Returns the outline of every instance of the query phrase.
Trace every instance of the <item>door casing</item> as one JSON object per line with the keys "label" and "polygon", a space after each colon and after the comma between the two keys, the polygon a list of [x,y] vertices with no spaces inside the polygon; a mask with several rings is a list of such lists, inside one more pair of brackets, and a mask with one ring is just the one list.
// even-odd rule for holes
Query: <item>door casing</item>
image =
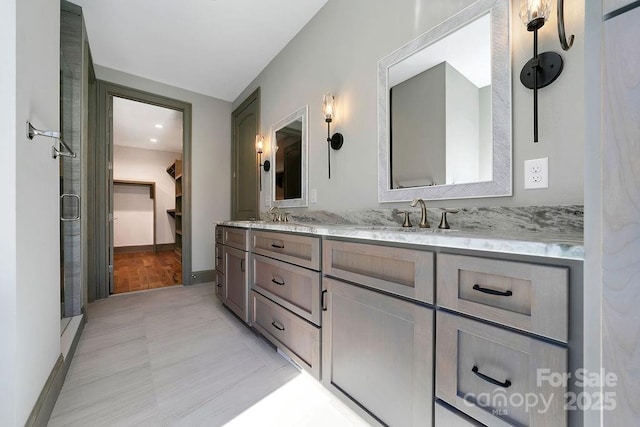
{"label": "door casing", "polygon": [[89,278],[95,289],[95,300],[110,296],[112,283],[113,247],[112,177],[113,159],[112,130],[113,111],[112,106],[114,96],[183,112],[183,241],[182,264],[182,285],[191,285],[192,262],[191,245],[192,222],[191,201],[192,174],[191,170],[192,142],[192,105],[186,102],[105,81],[97,80],[97,128],[95,158],[95,226],[93,232],[96,242],[96,261],[95,277]]}

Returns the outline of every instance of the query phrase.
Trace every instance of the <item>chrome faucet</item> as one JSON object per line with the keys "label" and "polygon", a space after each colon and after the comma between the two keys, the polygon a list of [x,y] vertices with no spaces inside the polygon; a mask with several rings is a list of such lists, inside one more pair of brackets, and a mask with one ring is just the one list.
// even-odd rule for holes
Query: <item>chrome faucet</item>
{"label": "chrome faucet", "polygon": [[281,212],[279,208],[275,206],[270,209],[270,213],[272,214],[272,221],[275,222],[287,222],[289,221],[288,214],[287,212]]}
{"label": "chrome faucet", "polygon": [[277,206],[273,206],[270,210],[270,212],[272,216],[272,221],[275,222],[280,222],[281,220],[281,214],[279,209]]}
{"label": "chrome faucet", "polygon": [[421,198],[417,198],[412,201],[410,205],[411,207],[415,207],[419,202],[421,206],[421,219],[419,225],[420,228],[430,228],[430,225],[428,221],[427,214],[427,210],[425,202]]}

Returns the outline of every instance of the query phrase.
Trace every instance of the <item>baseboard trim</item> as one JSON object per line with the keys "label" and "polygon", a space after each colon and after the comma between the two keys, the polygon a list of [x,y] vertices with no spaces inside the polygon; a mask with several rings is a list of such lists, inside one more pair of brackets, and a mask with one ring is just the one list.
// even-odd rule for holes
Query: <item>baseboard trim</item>
{"label": "baseboard trim", "polygon": [[46,427],[48,423],[60,393],[78,343],[84,327],[86,317],[83,316],[76,332],[69,350],[66,359],[60,354],[34,406],[30,415],[25,424],[25,427]]}
{"label": "baseboard trim", "polygon": [[38,398],[30,415],[25,424],[25,427],[46,427],[56,402],[64,381],[64,361],[61,353],[60,354]]}
{"label": "baseboard trim", "polygon": [[204,270],[202,271],[196,271],[191,273],[191,278],[190,285],[194,285],[204,283],[211,282],[215,282],[216,278],[216,270]]}
{"label": "baseboard trim", "polygon": [[[114,247],[114,253],[128,253],[149,252],[153,252],[153,245],[140,245],[136,246],[132,246]],[[175,247],[175,243],[168,243],[164,244],[156,244],[156,251],[160,252],[161,251],[172,251]]]}

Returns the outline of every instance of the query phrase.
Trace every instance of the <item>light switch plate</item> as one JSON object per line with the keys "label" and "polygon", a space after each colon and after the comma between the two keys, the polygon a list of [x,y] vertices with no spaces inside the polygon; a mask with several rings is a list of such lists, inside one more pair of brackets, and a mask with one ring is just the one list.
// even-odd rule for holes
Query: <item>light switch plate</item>
{"label": "light switch plate", "polygon": [[548,178],[548,158],[541,158],[539,159],[525,160],[524,165],[524,189],[536,189],[547,188],[549,187]]}
{"label": "light switch plate", "polygon": [[264,197],[264,205],[267,207],[269,207],[271,203],[271,199],[270,194],[266,193]]}
{"label": "light switch plate", "polygon": [[316,204],[317,202],[317,189],[311,189],[310,194],[310,201],[312,204]]}

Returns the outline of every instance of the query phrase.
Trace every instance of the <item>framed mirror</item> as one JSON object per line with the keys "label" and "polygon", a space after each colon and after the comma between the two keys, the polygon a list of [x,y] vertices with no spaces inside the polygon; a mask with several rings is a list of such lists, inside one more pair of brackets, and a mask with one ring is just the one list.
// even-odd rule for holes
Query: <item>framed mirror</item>
{"label": "framed mirror", "polygon": [[426,200],[506,196],[512,195],[511,77],[510,40],[510,0],[478,0],[452,17],[380,60],[378,64],[378,126],[379,164],[378,193],[380,202],[408,201],[418,197]]}
{"label": "framed mirror", "polygon": [[272,206],[283,207],[308,207],[308,106],[304,106],[271,126],[271,159],[273,170],[272,177]]}

